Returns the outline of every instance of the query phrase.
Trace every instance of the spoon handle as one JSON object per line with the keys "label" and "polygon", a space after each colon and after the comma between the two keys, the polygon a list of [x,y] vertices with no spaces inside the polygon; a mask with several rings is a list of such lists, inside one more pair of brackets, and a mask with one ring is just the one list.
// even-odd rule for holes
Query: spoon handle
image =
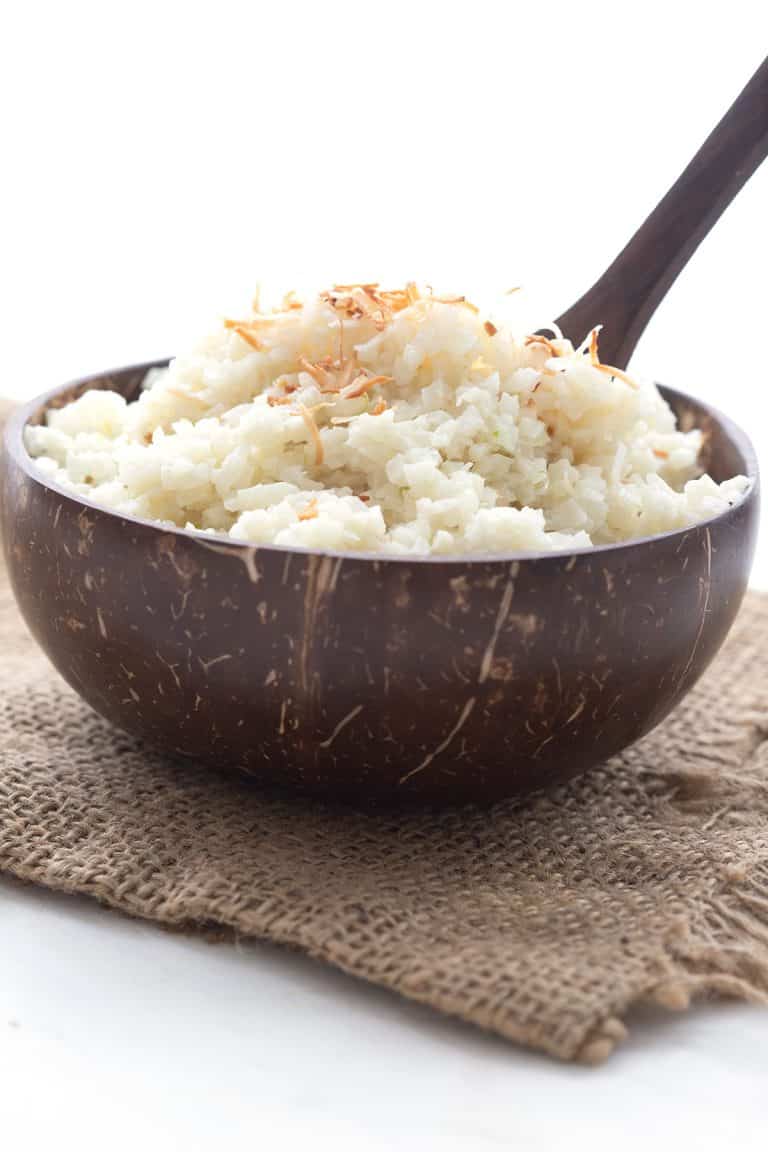
{"label": "spoon handle", "polygon": [[602,361],[625,368],[652,314],[710,229],[768,154],[768,58],[766,59],[662,200],[595,284],[558,319],[558,326],[577,344],[598,321],[605,325],[599,342]]}

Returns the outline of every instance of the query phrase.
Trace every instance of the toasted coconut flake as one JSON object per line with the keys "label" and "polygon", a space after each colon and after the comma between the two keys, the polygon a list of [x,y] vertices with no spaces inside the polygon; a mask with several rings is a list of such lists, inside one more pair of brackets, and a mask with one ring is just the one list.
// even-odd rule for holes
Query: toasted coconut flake
{"label": "toasted coconut flake", "polygon": [[353,301],[357,303],[363,316],[370,318],[379,332],[384,329],[392,318],[391,312],[382,297],[364,287],[353,289],[351,296]]}
{"label": "toasted coconut flake", "polygon": [[391,322],[394,314],[404,309],[420,297],[416,286],[412,284],[403,289],[382,290],[377,281],[354,284],[335,284],[331,289],[321,293],[320,298],[330,305],[337,313],[345,315],[350,318],[369,318],[380,332]]}
{"label": "toasted coconut flake", "polygon": [[226,329],[235,330],[243,329],[248,330],[254,330],[272,321],[268,318],[257,316],[253,316],[246,319],[236,319],[225,317],[223,320],[223,324]]}
{"label": "toasted coconut flake", "polygon": [[346,386],[341,393],[341,399],[350,399],[362,395],[365,391],[365,385],[369,378],[364,371],[353,378],[349,385]]}
{"label": "toasted coconut flake", "polygon": [[318,517],[318,503],[317,498],[312,498],[305,507],[299,512],[298,517],[299,521],[308,521]]}
{"label": "toasted coconut flake", "polygon": [[352,296],[346,293],[341,293],[334,290],[330,290],[320,294],[320,298],[326,302],[331,308],[338,312],[343,312],[350,318],[360,318],[363,314],[359,304],[354,300]]}
{"label": "toasted coconut flake", "polygon": [[291,290],[284,295],[282,301],[282,311],[285,312],[296,310],[302,310],[304,306],[302,301],[298,299],[295,291]]}
{"label": "toasted coconut flake", "polygon": [[396,313],[404,309],[414,302],[408,289],[407,285],[405,289],[389,290],[378,293],[379,298],[384,302],[391,312]]}
{"label": "toasted coconut flake", "polygon": [[668,459],[669,455],[667,451],[657,448],[653,448],[653,454],[657,457],[661,459]]}
{"label": "toasted coconut flake", "polygon": [[411,281],[406,284],[405,290],[409,304],[413,304],[419,301],[421,297],[417,284]]}
{"label": "toasted coconut flake", "polygon": [[602,326],[600,325],[592,329],[589,339],[589,355],[592,366],[603,373],[621,380],[629,386],[635,389],[639,389],[639,385],[623,371],[613,366],[601,363],[599,359],[598,348],[598,337]]}
{"label": "toasted coconut flake", "polygon": [[263,348],[263,344],[253,333],[242,327],[238,327],[234,329],[238,336],[254,349],[259,350]]}
{"label": "toasted coconut flake", "polygon": [[382,375],[373,376],[367,383],[366,390],[373,386],[383,386],[394,383],[394,377],[382,374]]}
{"label": "toasted coconut flake", "polygon": [[359,288],[369,291],[375,291],[379,286],[379,282],[357,282],[359,283],[341,284],[334,284],[332,290],[335,293],[347,293]]}
{"label": "toasted coconut flake", "polygon": [[596,364],[595,367],[600,371],[604,373],[620,380],[637,391],[640,387],[638,383],[623,371],[613,366],[605,364]]}
{"label": "toasted coconut flake", "polygon": [[526,336],[524,343],[526,347],[537,345],[544,347],[548,350],[550,357],[556,357],[560,354],[550,339],[540,334],[536,333]]}
{"label": "toasted coconut flake", "polygon": [[488,336],[492,337],[496,335],[499,329],[490,321],[485,321],[483,326]]}
{"label": "toasted coconut flake", "polygon": [[350,386],[344,389],[341,393],[341,399],[347,399],[356,398],[369,391],[372,387],[383,384],[391,383],[393,378],[386,375],[381,375],[370,377],[361,374],[354,380]]}
{"label": "toasted coconut flake", "polygon": [[242,322],[225,319],[224,324],[226,328],[234,330],[237,335],[254,349],[258,350],[262,349],[263,345],[253,333],[251,330],[252,324],[249,322]]}
{"label": "toasted coconut flake", "polygon": [[294,402],[290,396],[283,396],[267,395],[267,402],[270,407],[288,405]]}
{"label": "toasted coconut flake", "polygon": [[375,295],[378,284],[359,284],[355,285],[334,285],[332,289],[321,293],[319,297],[330,304],[335,310],[343,312],[350,317],[357,318],[382,310],[382,305]]}
{"label": "toasted coconut flake", "polygon": [[374,416],[380,415],[388,409],[388,406],[386,402],[382,397],[376,403],[370,414]]}
{"label": "toasted coconut flake", "polygon": [[521,286],[515,286],[505,291],[505,295],[511,295],[521,291]]}
{"label": "toasted coconut flake", "polygon": [[312,377],[323,395],[336,395],[348,388],[360,371],[357,362],[355,354],[344,360],[334,360],[330,355],[313,362],[304,357],[299,357],[299,363],[302,370]]}
{"label": "toasted coconut flake", "polygon": [[328,389],[332,382],[329,374],[325,366],[319,362],[312,362],[303,356],[298,356],[298,362],[302,370],[312,378],[321,390]]}
{"label": "toasted coconut flake", "polygon": [[315,447],[315,462],[318,467],[322,465],[324,458],[324,449],[321,437],[312,411],[300,402],[295,402],[295,406],[292,410],[292,414],[296,414],[301,416],[309,432]]}

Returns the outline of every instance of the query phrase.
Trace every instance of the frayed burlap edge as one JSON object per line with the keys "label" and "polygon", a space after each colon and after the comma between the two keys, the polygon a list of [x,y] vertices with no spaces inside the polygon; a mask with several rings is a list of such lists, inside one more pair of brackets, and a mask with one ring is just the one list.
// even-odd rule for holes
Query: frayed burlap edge
{"label": "frayed burlap edge", "polygon": [[208,908],[188,909],[179,914],[167,907],[155,910],[126,896],[117,884],[94,877],[86,883],[69,879],[63,870],[8,859],[0,849],[0,868],[18,879],[69,895],[88,896],[106,907],[138,919],[153,921],[166,929],[201,935],[211,943],[236,942],[239,938],[261,940],[301,952],[348,974],[396,991],[404,997],[460,1019],[523,1046],[536,1048],[558,1059],[592,1065],[603,1064],[629,1032],[624,1020],[630,1010],[648,1003],[676,1013],[688,1011],[696,999],[723,997],[763,1006],[768,1005],[768,865],[764,861],[746,874],[735,868],[732,882],[722,887],[707,905],[671,925],[664,947],[658,951],[646,991],[606,1003],[606,1015],[587,1031],[576,1047],[565,1049],[550,1044],[533,1029],[479,1011],[468,1016],[463,1000],[436,994],[432,986],[422,989],[377,979],[367,970],[346,962],[333,947],[318,946],[315,941],[303,939],[288,925],[284,930],[279,914],[269,908],[246,914],[217,910],[214,917]]}

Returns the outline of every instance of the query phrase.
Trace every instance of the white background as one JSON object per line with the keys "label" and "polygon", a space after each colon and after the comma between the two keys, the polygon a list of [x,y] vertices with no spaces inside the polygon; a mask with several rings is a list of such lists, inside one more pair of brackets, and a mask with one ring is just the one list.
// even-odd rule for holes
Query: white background
{"label": "white background", "polygon": [[[79,373],[175,351],[212,314],[249,300],[257,280],[286,287],[353,279],[420,280],[483,297],[523,283],[542,318],[555,316],[595,279],[666,189],[768,50],[768,11],[764,3],[486,3],[332,3],[26,4],[5,13],[0,32],[0,298],[5,364],[0,394],[27,397]],[[0,885],[0,1089],[2,1148],[290,1148],[495,1148],[608,1147],[627,1135],[695,1148],[765,1147],[768,1021],[754,1010],[708,1008],[681,1022],[640,1017],[622,1054],[600,1072],[562,1069],[267,948],[234,949],[181,940],[71,900]],[[716,402],[746,425],[766,459],[768,166],[756,176],[699,251],[652,322],[632,367]],[[768,587],[768,548],[759,551],[754,579]]]}

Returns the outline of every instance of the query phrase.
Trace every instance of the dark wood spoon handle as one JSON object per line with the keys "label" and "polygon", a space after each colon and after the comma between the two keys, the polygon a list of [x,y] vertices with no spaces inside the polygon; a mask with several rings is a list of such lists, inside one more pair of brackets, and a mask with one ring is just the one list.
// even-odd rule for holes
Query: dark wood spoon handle
{"label": "dark wood spoon handle", "polygon": [[766,59],[669,191],[598,281],[557,320],[563,332],[577,344],[597,322],[605,325],[599,342],[602,362],[625,368],[652,314],[707,233],[768,154],[768,58]]}

